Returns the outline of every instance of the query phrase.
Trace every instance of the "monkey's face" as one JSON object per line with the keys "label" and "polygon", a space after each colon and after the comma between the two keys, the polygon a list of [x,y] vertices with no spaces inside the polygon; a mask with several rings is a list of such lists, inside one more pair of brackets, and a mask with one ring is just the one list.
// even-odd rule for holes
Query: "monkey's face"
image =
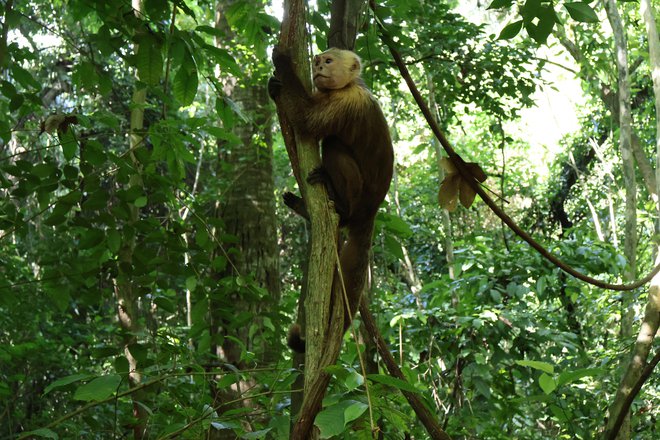
{"label": "monkey's face", "polygon": [[352,52],[335,49],[331,49],[318,55],[314,59],[313,76],[315,85],[318,89],[327,90],[339,89],[343,88],[353,81],[360,74],[360,67],[359,60]]}

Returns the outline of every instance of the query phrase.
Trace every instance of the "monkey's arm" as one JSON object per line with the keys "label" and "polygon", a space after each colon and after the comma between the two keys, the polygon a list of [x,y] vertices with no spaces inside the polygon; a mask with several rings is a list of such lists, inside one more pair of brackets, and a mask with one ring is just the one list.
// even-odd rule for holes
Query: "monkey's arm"
{"label": "monkey's arm", "polygon": [[268,90],[270,95],[273,100],[278,100],[278,104],[288,119],[301,134],[310,135],[307,119],[308,112],[314,105],[314,99],[306,90],[302,83],[294,71],[292,59],[288,54],[282,52],[276,47],[273,51],[273,62],[276,69],[275,76],[269,79]]}

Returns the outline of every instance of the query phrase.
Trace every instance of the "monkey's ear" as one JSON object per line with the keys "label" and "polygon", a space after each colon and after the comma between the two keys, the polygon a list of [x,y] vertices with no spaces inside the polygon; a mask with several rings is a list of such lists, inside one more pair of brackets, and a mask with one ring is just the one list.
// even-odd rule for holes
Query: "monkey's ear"
{"label": "monkey's ear", "polygon": [[353,55],[353,62],[350,69],[352,72],[355,71],[360,72],[361,70],[361,62],[358,56],[357,55]]}

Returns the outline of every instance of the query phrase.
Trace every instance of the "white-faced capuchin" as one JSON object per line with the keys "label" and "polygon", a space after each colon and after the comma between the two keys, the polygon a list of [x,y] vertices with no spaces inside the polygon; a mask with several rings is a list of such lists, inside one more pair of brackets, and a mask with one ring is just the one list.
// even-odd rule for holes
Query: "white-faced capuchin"
{"label": "white-faced capuchin", "polygon": [[[278,101],[285,115],[300,136],[321,141],[322,165],[310,173],[306,180],[313,184],[324,184],[340,218],[340,226],[347,228],[347,239],[340,251],[340,263],[349,304],[344,309],[344,331],[348,328],[358,308],[367,273],[375,216],[389,189],[393,168],[393,149],[388,125],[379,104],[361,79],[361,61],[354,52],[332,48],[314,57],[313,78],[316,90],[311,96],[305,89],[294,71],[291,57],[276,48],[273,52],[273,62],[276,69],[275,76],[270,78],[268,88],[270,96],[274,99],[281,97]],[[293,326],[289,333],[288,344],[295,351],[304,352],[305,344],[298,326]],[[288,192],[284,197],[287,205],[304,217],[309,218],[303,200]],[[340,283],[339,275],[335,273],[333,284]]]}

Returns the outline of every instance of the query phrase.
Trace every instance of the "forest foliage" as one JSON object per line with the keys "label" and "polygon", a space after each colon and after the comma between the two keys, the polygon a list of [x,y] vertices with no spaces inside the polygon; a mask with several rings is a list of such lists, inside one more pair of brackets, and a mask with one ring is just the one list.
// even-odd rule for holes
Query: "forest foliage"
{"label": "forest foliage", "polygon": [[[269,55],[277,40],[281,16],[270,2],[247,0],[106,0],[1,1],[0,6],[0,415],[0,438],[212,438],[283,439],[289,437],[293,384],[300,375],[285,344],[287,329],[296,317],[306,258],[308,225],[282,206],[281,195],[297,187],[265,86],[273,70]],[[376,424],[383,439],[428,438],[400,391],[418,394],[452,438],[517,439],[593,438],[599,436],[630,355],[649,294],[647,285],[631,292],[611,292],[577,281],[549,263],[506,227],[478,198],[472,207],[443,212],[437,198],[443,177],[439,149],[379,35],[376,23],[384,24],[448,137],[465,160],[478,163],[488,176],[485,185],[505,211],[549,250],[580,271],[608,282],[622,282],[628,263],[624,251],[626,189],[621,171],[615,47],[602,2],[495,1],[458,7],[460,2],[387,0],[361,15],[356,48],[364,63],[363,75],[389,120],[396,154],[395,179],[377,220],[371,269],[370,308],[407,381],[388,376],[368,340],[347,335],[317,422],[322,438],[369,439]],[[645,29],[636,2],[616,2],[627,32],[633,128],[637,141],[637,274],[651,271],[658,249],[657,183],[641,167],[657,168],[655,99]],[[532,122],[520,117],[560,86],[557,71],[582,87],[576,130],[563,134],[557,142],[522,134],[522,124],[552,124],[553,114]],[[660,435],[658,375],[649,379],[633,402],[631,438],[654,439]],[[330,1],[310,3],[307,16],[313,49],[326,49]],[[361,368],[357,350],[365,352],[367,375]]]}

